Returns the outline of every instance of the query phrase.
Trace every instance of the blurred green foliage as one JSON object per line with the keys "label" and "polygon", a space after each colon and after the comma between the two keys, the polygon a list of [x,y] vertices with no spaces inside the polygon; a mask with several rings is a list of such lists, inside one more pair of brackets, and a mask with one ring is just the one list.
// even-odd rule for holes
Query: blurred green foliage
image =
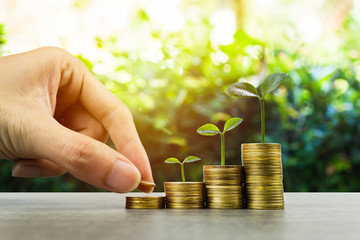
{"label": "blurred green foliage", "polygon": [[1,47],[6,43],[5,34],[5,25],[0,23],[0,56],[2,56],[1,53]]}
{"label": "blurred green foliage", "polygon": [[[254,39],[243,29],[236,30],[233,43],[219,46],[212,44],[210,35],[212,28],[208,13],[204,11],[191,18],[185,17],[185,25],[181,30],[172,32],[166,31],[158,24],[152,21],[145,10],[139,10],[131,21],[134,31],[146,29],[154,48],[150,57],[137,49],[125,50],[120,45],[121,36],[97,37],[97,47],[111,54],[114,65],[111,71],[104,74],[96,74],[100,81],[131,108],[140,136],[150,158],[155,180],[158,185],[156,190],[162,190],[162,182],[180,180],[178,171],[164,164],[164,160],[170,156],[184,158],[188,155],[197,155],[204,160],[186,171],[189,181],[202,181],[202,164],[218,164],[220,159],[220,141],[197,135],[195,130],[204,123],[212,122],[221,127],[229,117],[241,117],[245,121],[235,130],[228,133],[226,147],[227,164],[241,164],[240,147],[243,142],[260,142],[260,107],[257,100],[248,99],[240,101],[224,94],[224,88],[242,78],[255,82],[272,72],[289,72],[289,78],[274,94],[267,96],[266,109],[266,142],[277,142],[282,144],[285,191],[360,191],[360,179],[357,175],[360,171],[360,62],[359,57],[360,41],[360,24],[349,15],[339,33],[342,37],[342,45],[339,50],[339,60],[329,64],[318,63],[309,57],[304,46],[284,37],[281,41],[274,43],[264,39]],[[68,176],[53,179],[17,180],[10,179],[10,164],[3,161],[0,166],[1,191],[85,191],[95,189]],[[92,72],[106,62],[90,61],[82,56],[78,56]],[[0,44],[2,38],[0,27]]]}

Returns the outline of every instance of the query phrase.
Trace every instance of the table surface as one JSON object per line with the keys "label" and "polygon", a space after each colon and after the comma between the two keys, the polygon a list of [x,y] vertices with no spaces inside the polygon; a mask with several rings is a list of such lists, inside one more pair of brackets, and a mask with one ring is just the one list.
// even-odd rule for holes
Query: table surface
{"label": "table surface", "polygon": [[119,240],[144,239],[155,240],[168,239],[172,240],[183,239],[217,239],[221,240],[230,239],[266,239],[287,240],[298,239],[337,240],[360,239],[360,193],[285,193],[285,210],[261,210],[239,209],[228,210],[206,209],[191,210],[173,209],[155,209],[151,210],[139,209],[124,209],[125,195],[112,193],[0,193],[0,240],[15,239],[37,240],[46,239],[65,239],[90,240],[94,239]]}

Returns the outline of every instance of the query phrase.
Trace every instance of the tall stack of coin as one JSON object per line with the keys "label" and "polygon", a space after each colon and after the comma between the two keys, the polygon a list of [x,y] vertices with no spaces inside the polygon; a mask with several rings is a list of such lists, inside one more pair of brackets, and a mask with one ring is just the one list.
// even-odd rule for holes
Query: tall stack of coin
{"label": "tall stack of coin", "polygon": [[185,209],[204,208],[204,186],[202,182],[165,182],[164,185],[166,197],[166,207],[169,208]]}
{"label": "tall stack of coin", "polygon": [[165,196],[153,196],[150,195],[146,196],[126,196],[126,208],[129,209],[156,209],[165,208]]}
{"label": "tall stack of coin", "polygon": [[245,179],[246,199],[247,207],[251,209],[284,209],[283,184],[282,166],[281,155],[281,145],[273,143],[251,143],[249,144],[242,144],[242,160],[245,172]]}
{"label": "tall stack of coin", "polygon": [[206,198],[206,206],[209,208],[217,208],[226,209],[239,208],[243,208],[244,204],[243,189],[242,182],[242,166],[228,165],[223,166],[217,165],[204,165],[203,168],[204,179]]}

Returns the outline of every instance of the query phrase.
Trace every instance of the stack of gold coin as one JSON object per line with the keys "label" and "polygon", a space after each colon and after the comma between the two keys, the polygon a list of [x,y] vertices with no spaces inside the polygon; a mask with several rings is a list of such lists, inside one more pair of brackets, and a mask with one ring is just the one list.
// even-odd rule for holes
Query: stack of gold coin
{"label": "stack of gold coin", "polygon": [[227,209],[238,208],[243,208],[244,204],[242,173],[242,166],[224,165],[226,166],[214,165],[204,165],[203,168],[204,179],[206,198],[206,206],[209,208]]}
{"label": "stack of gold coin", "polygon": [[204,208],[204,184],[201,182],[166,182],[164,183],[166,198],[166,208]]}
{"label": "stack of gold coin", "polygon": [[272,143],[253,143],[249,144],[242,144],[242,160],[245,172],[246,203],[248,208],[253,209],[284,209],[283,184],[281,153],[281,145]]}
{"label": "stack of gold coin", "polygon": [[126,196],[126,208],[129,209],[156,209],[165,208],[165,196],[156,196],[149,195],[145,196]]}
{"label": "stack of gold coin", "polygon": [[185,209],[189,209],[204,208],[204,186],[202,182],[165,182],[164,185],[166,197],[166,207],[169,208]]}

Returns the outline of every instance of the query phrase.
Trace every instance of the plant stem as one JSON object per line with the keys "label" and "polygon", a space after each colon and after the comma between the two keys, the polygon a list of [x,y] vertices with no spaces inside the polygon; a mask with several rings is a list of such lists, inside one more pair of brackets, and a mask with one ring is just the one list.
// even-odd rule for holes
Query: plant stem
{"label": "plant stem", "polygon": [[264,99],[260,99],[261,111],[261,142],[264,143],[265,135],[265,114],[264,103]]}
{"label": "plant stem", "polygon": [[183,163],[179,165],[181,165],[181,171],[182,181],[185,182],[185,178],[184,169],[184,164]]}
{"label": "plant stem", "polygon": [[221,139],[221,165],[224,166],[225,164],[225,136],[224,138],[225,133],[224,131],[224,133],[220,133]]}

